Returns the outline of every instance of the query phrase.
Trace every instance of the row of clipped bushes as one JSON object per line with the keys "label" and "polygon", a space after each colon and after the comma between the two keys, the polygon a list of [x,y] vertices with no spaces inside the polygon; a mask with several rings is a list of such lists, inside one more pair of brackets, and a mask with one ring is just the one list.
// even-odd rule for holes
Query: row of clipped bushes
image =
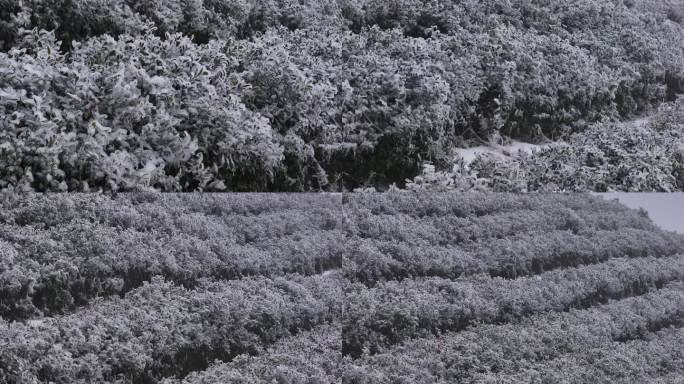
{"label": "row of clipped bushes", "polygon": [[213,1],[45,0],[2,0],[0,10],[0,188],[46,191],[124,190],[154,188],[166,191],[262,191],[343,190],[366,186],[384,187],[419,175],[424,160],[447,167],[454,144],[504,135],[531,140],[564,137],[594,121],[614,120],[640,113],[681,93],[684,76],[681,4],[676,2],[588,1],[467,1],[444,3],[419,0],[339,0],[332,2],[275,0]]}
{"label": "row of clipped bushes", "polygon": [[339,279],[318,276],[312,277],[291,276],[287,279],[260,277],[227,282],[205,282],[192,291],[176,286],[158,277],[129,293],[124,298],[116,297],[106,301],[99,301],[70,314],[23,323],[0,320],[0,381],[8,383],[29,382],[77,383],[103,382],[155,383],[165,377],[184,376],[193,371],[203,370],[216,359],[228,361],[242,354],[253,355],[274,342],[338,319],[341,312],[341,287]]}
{"label": "row of clipped bushes", "polygon": [[[667,335],[678,338],[684,317],[684,236],[659,229],[644,213],[596,196],[552,194],[419,194],[405,192],[380,194],[107,194],[0,194],[0,383],[237,383],[431,383],[497,381],[505,374],[515,382],[528,382],[529,375],[555,381],[566,363],[575,375],[583,363],[596,374],[626,372],[637,381],[652,382],[651,375],[681,376],[683,369]],[[602,366],[602,362],[638,364],[628,371]],[[653,349],[647,360],[635,359],[640,352]],[[592,355],[584,356],[586,346],[593,348]]]}
{"label": "row of clipped bushes", "polygon": [[514,322],[535,314],[554,311],[562,312],[574,308],[586,308],[614,299],[640,295],[660,287],[672,281],[680,281],[684,276],[684,256],[665,258],[613,259],[601,264],[552,271],[530,277],[511,280],[481,276],[451,280],[438,278],[432,278],[385,282],[369,289],[357,284],[348,296],[344,322],[343,353],[358,357],[365,349],[372,353],[413,338],[436,335],[448,331],[455,332],[463,330],[474,324]]}
{"label": "row of clipped bushes", "polygon": [[342,333],[340,323],[321,325],[308,332],[301,332],[295,336],[283,339],[277,342],[257,356],[251,356],[241,355],[230,362],[224,363],[217,362],[206,370],[195,372],[181,379],[166,378],[160,383],[165,384],[222,384],[226,383],[247,384],[293,383],[312,384],[338,383],[344,366],[340,347]]}
{"label": "row of clipped bushes", "polygon": [[470,383],[492,382],[513,383],[550,382],[607,383],[617,381],[665,383],[677,382],[683,373],[678,344],[682,339],[684,293],[682,283],[673,283],[660,290],[641,296],[623,299],[587,309],[537,314],[518,322],[503,324],[482,324],[461,332],[447,333],[431,337],[414,339],[400,345],[390,347],[375,355],[366,355],[347,364],[342,382],[346,384],[401,383],[425,382],[442,384],[451,382]]}
{"label": "row of clipped bushes", "polygon": [[508,278],[535,275],[554,269],[601,263],[616,257],[637,258],[647,256],[661,257],[682,253],[684,249],[684,238],[679,234],[658,229],[643,211],[631,210],[618,202],[582,194],[410,193],[357,193],[343,196],[343,209],[350,221],[348,246],[344,255],[344,266],[348,279],[371,286],[385,280],[396,280],[424,277],[456,278],[480,274]]}
{"label": "row of clipped bushes", "polygon": [[93,302],[102,297],[122,296],[158,275],[187,288],[195,287],[202,279],[234,280],[254,276],[281,276],[289,274],[314,275],[341,267],[346,241],[346,232],[337,199],[325,194],[286,196],[265,196],[222,194],[185,194],[167,195],[123,194],[116,198],[95,194],[76,194],[46,195],[29,194],[11,196],[0,204],[0,317],[16,320],[67,313]]}

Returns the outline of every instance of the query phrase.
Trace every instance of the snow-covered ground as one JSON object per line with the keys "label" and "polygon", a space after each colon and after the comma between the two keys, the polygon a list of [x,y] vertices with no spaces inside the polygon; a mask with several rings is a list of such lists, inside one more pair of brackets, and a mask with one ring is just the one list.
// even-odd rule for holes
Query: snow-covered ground
{"label": "snow-covered ground", "polygon": [[26,321],[26,323],[30,326],[37,327],[41,326],[45,323],[45,319],[31,319]]}
{"label": "snow-covered ground", "polygon": [[505,145],[483,145],[467,148],[456,148],[456,155],[462,158],[465,164],[469,164],[479,155],[486,154],[490,154],[502,159],[502,160],[509,159],[522,152],[529,154],[550,146],[554,144],[533,144],[516,141],[512,141],[512,143]]}

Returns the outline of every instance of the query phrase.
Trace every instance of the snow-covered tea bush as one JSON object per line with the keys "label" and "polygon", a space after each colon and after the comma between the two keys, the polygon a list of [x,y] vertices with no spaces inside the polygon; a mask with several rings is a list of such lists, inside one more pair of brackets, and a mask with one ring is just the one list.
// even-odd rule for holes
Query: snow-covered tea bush
{"label": "snow-covered tea bush", "polygon": [[[487,140],[498,135],[529,141],[566,139],[597,122],[609,123],[647,113],[662,102],[675,100],[684,88],[684,47],[681,3],[670,1],[543,1],[501,0],[446,2],[415,0],[337,0],[332,2],[281,0],[202,1],[62,0],[0,0],[0,136],[4,166],[0,176],[0,188],[41,191],[154,188],[166,191],[215,190],[292,191],[315,190],[348,190],[372,186],[382,190],[419,175],[425,162],[431,162],[439,173],[452,169],[451,152],[454,146]],[[520,183],[503,171],[501,190],[515,190]],[[652,181],[634,181],[635,189]],[[662,189],[671,189],[666,179]]]}

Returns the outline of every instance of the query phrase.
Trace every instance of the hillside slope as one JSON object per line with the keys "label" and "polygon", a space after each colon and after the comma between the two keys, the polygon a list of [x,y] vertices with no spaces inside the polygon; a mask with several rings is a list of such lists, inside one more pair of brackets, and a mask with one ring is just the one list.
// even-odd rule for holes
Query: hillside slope
{"label": "hillside slope", "polygon": [[[0,0],[0,189],[46,191],[130,190],[150,187],[165,191],[343,191],[366,186],[385,189],[395,182],[400,187],[420,173],[424,162],[431,161],[441,172],[450,168],[455,146],[507,137],[534,142],[566,138],[594,123],[607,124],[647,113],[663,102],[674,101],[684,88],[684,4],[676,0],[470,0],[448,1],[416,0],[244,0],[240,1],[194,0],[139,1],[127,0]],[[540,180],[540,189],[555,182]]]}
{"label": "hillside slope", "polygon": [[675,383],[684,375],[684,355],[679,344],[684,323],[684,235],[659,230],[643,212],[631,210],[616,202],[589,195],[441,194],[390,193],[345,195],[345,210],[354,224],[349,257],[344,259],[344,272],[351,285],[346,286],[342,327],[342,352],[345,357],[344,383],[534,383],[551,382],[574,383],[648,382]]}
{"label": "hillside slope", "polygon": [[456,149],[451,171],[437,171],[432,167],[426,167],[420,176],[408,182],[408,188],[413,190],[454,191],[482,190],[500,192],[608,192],[612,191],[631,192],[671,192],[684,190],[684,97],[675,102],[662,104],[657,111],[637,119],[615,123],[596,123],[557,142],[548,142],[530,150],[521,151],[515,150],[503,155],[497,147],[486,146],[480,147],[479,151]]}
{"label": "hillside slope", "polygon": [[676,383],[684,374],[684,356],[679,346],[684,322],[684,235],[660,230],[644,213],[592,195],[418,194],[406,192],[383,194],[122,194],[113,197],[95,194],[1,195],[0,210],[0,383],[237,384],[419,383],[544,382],[593,383],[630,382]]}
{"label": "hillside slope", "polygon": [[[115,197],[94,194],[42,195],[3,195],[0,213],[0,383],[154,383],[203,370],[218,360],[228,363],[233,360],[231,372],[248,377],[250,364],[237,363],[255,355],[270,356],[265,352],[272,345],[295,345],[328,347],[335,339],[342,308],[342,281],[340,271],[347,232],[341,212],[341,197],[332,195],[184,195],[128,194]],[[318,360],[329,365],[310,375],[332,375],[339,360],[332,351]]]}

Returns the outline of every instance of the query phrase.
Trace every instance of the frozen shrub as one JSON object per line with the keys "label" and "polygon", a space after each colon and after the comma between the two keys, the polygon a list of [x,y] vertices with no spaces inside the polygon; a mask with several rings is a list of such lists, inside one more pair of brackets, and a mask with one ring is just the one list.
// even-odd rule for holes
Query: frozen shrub
{"label": "frozen shrub", "polygon": [[279,163],[282,153],[267,119],[245,107],[232,87],[241,78],[231,70],[235,62],[225,52],[226,43],[216,42],[200,46],[180,35],[167,35],[164,40],[149,34],[137,37],[122,35],[118,38],[104,36],[76,45],[68,57],[61,52],[53,34],[34,30],[24,33],[21,44],[7,54],[0,54],[6,76],[0,81],[3,137],[3,186],[42,190],[128,189],[142,185],[168,190],[194,190],[229,185],[240,179],[242,188],[262,188]]}
{"label": "frozen shrub", "polygon": [[[2,126],[0,188],[48,191],[119,189],[281,191],[387,189],[419,175],[424,162],[434,163],[437,174],[453,167],[451,150],[455,145],[485,142],[500,135],[530,141],[566,139],[593,123],[627,119],[648,112],[664,101],[674,101],[684,89],[682,5],[672,1],[602,2],[591,0],[510,1],[498,0],[444,2],[421,0],[249,0],[231,1],[209,0],[0,0],[0,108]],[[506,179],[518,171],[503,170],[490,185],[475,187],[509,191],[539,188]]]}

